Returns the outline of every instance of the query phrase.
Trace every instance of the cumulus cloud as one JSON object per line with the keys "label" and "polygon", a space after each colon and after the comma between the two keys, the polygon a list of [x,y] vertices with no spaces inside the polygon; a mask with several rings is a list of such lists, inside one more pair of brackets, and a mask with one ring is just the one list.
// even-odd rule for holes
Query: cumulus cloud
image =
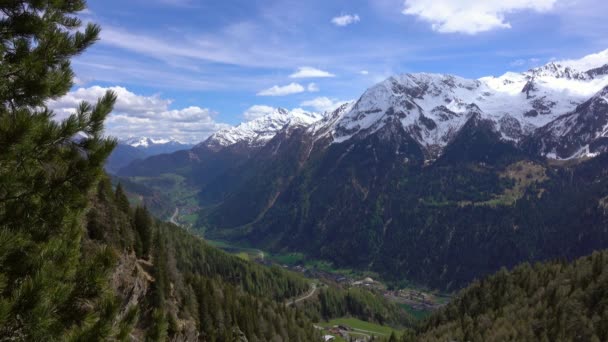
{"label": "cumulus cloud", "polygon": [[316,83],[310,83],[309,85],[308,83],[307,90],[309,92],[319,92],[320,90],[320,89]]}
{"label": "cumulus cloud", "polygon": [[317,111],[321,112],[332,111],[334,110],[348,101],[341,101],[333,99],[326,97],[318,97],[311,100],[305,101],[300,104],[302,107],[311,108]]}
{"label": "cumulus cloud", "polygon": [[355,14],[354,15],[348,14],[344,14],[346,15],[343,15],[332,18],[331,22],[335,25],[340,27],[344,27],[358,22],[360,21],[360,19],[359,15]]}
{"label": "cumulus cloud", "polygon": [[282,86],[276,85],[270,88],[261,91],[256,94],[259,96],[283,96],[300,93],[307,91],[303,86],[297,83],[292,83],[288,85]]}
{"label": "cumulus cloud", "polygon": [[529,10],[540,12],[546,12],[552,10],[557,0],[485,0],[481,1],[475,0],[405,0],[404,14],[416,16],[423,20],[431,23],[433,30],[443,33],[457,33],[474,34],[495,29],[511,28],[511,24],[505,19],[505,15],[518,11]]}
{"label": "cumulus cloud", "polygon": [[306,87],[298,83],[292,83],[284,86],[280,86],[276,85],[270,88],[261,91],[256,94],[259,96],[284,96],[306,92],[306,91],[311,92],[317,92],[320,90],[317,84],[313,83],[309,83]]}
{"label": "cumulus cloud", "polygon": [[144,136],[154,138],[166,138],[171,137],[184,142],[198,142],[203,140],[211,134],[227,125],[216,122],[214,118],[216,114],[208,109],[195,106],[179,109],[170,109],[171,100],[162,98],[158,95],[146,96],[136,94],[123,87],[107,87],[94,86],[87,88],[80,88],[71,92],[59,99],[47,102],[47,106],[55,111],[58,119],[62,119],[75,112],[80,102],[85,101],[93,104],[108,90],[114,91],[117,95],[118,99],[113,111],[106,121],[106,134],[120,138],[126,138],[132,136]]}
{"label": "cumulus cloud", "polygon": [[250,121],[270,114],[274,112],[275,110],[274,108],[269,106],[263,105],[255,105],[248,108],[243,114],[243,118],[244,116],[245,120]]}
{"label": "cumulus cloud", "polygon": [[301,67],[294,73],[289,76],[291,78],[326,78],[335,77],[335,75],[329,72],[325,71],[316,68],[310,67],[308,67],[304,66],[306,67]]}

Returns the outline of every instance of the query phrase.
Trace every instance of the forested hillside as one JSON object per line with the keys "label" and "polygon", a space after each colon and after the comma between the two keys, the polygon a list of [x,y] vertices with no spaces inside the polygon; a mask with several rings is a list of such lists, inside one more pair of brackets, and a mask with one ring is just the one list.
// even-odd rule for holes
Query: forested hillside
{"label": "forested hillside", "polygon": [[[535,156],[500,139],[487,122],[473,115],[439,159],[427,164],[418,145],[394,122],[348,144],[334,144],[321,151],[301,128],[276,131],[276,137],[253,150],[238,145],[226,156],[211,148],[198,151],[214,162],[196,166],[203,174],[191,174],[191,151],[161,157],[167,168],[180,166],[180,173],[160,180],[203,187],[197,198],[205,207],[199,221],[213,234],[238,240],[248,239],[269,248],[298,250],[345,265],[376,270],[399,281],[408,278],[441,288],[456,289],[477,277],[523,261],[562,257],[564,261],[520,266],[475,282],[418,327],[388,341],[608,341],[608,252],[598,252],[568,264],[569,260],[607,246],[608,153],[589,160],[558,163]],[[111,90],[94,103],[81,103],[68,118],[57,118],[46,102],[64,96],[75,83],[70,61],[99,39],[100,27],[89,22],[83,30],[78,14],[86,9],[85,0],[24,0],[0,2],[0,162],[0,341],[277,341],[321,341],[321,331],[313,324],[335,318],[354,318],[400,328],[413,327],[413,320],[400,305],[381,297],[383,289],[356,288],[354,284],[311,284],[311,280],[277,266],[263,266],[220,251],[186,229],[153,218],[145,205],[131,206],[125,187],[151,192],[156,198],[154,212],[163,213],[173,209],[158,192],[136,183],[115,186],[102,169],[117,142],[105,136],[104,123],[118,101]]]}
{"label": "forested hillside", "polygon": [[[244,241],[269,250],[293,249],[313,257],[331,261],[338,267],[370,269],[389,279],[408,279],[428,286],[452,291],[463,287],[473,280],[526,261],[540,261],[563,257],[571,260],[608,246],[607,223],[605,199],[608,194],[608,154],[588,160],[555,162],[533,155],[502,140],[486,121],[472,120],[437,160],[425,163],[421,151],[398,124],[385,126],[375,134],[322,148],[300,132],[293,132],[289,138],[279,136],[272,140],[247,163],[208,183],[201,191],[201,204],[206,206],[200,211],[199,224],[210,238]],[[221,188],[227,193],[215,196]]]}
{"label": "forested hillside", "polygon": [[[62,96],[72,87],[74,75],[70,67],[70,58],[81,53],[98,39],[100,28],[90,23],[82,33],[78,31],[82,23],[76,14],[85,9],[85,1],[8,1],[1,4],[0,33],[1,50],[0,73],[10,75],[0,87],[0,341],[100,341],[104,340],[139,341],[317,341],[320,337],[311,320],[321,314],[286,305],[286,301],[309,292],[311,285],[307,279],[278,267],[268,267],[242,260],[209,246],[201,239],[172,224],[163,223],[153,218],[145,207],[132,208],[121,184],[114,189],[109,177],[103,173],[104,163],[116,144],[114,140],[104,137],[104,122],[117,100],[115,93],[108,92],[94,104],[82,103],[71,116],[60,121],[45,105],[45,101]],[[384,310],[385,303],[381,301],[370,310],[354,308],[328,315],[351,314],[388,319],[375,311]],[[374,304],[375,298],[367,296],[360,305]]]}
{"label": "forested hillside", "polygon": [[109,92],[93,105],[83,102],[68,119],[57,120],[44,102],[63,95],[73,86],[70,58],[83,52],[98,39],[100,27],[89,23],[83,32],[77,31],[82,23],[75,14],[85,9],[85,1],[5,1],[0,6],[3,15],[0,19],[0,73],[6,76],[0,90],[0,341],[63,341],[140,340],[161,341],[169,339],[220,341],[233,341],[245,337],[250,341],[316,341],[317,334],[310,321],[299,311],[285,307],[282,301],[309,290],[309,283],[302,278],[275,268],[268,269],[227,255],[174,226],[162,224],[151,218],[145,208],[131,209],[121,186],[114,191],[103,171],[104,163],[116,142],[103,136],[104,122],[116,101],[115,93]]}
{"label": "forested hillside", "polygon": [[415,323],[411,316],[401,307],[397,304],[389,301],[379,295],[365,289],[355,288],[345,289],[334,287],[327,287],[320,291],[317,299],[303,302],[296,306],[303,311],[316,322],[342,317],[354,317],[364,321],[376,323],[397,328],[401,328],[414,326]]}
{"label": "forested hillside", "polygon": [[526,264],[517,267],[511,271],[503,270],[481,281],[477,281],[462,291],[448,306],[436,313],[421,326],[417,334],[404,336],[403,341],[592,341],[596,342],[608,340],[608,252],[604,251],[581,258],[571,263],[563,262],[553,262],[532,265]]}
{"label": "forested hillside", "polygon": [[190,340],[201,338],[207,341],[231,341],[241,335],[252,341],[280,340],[285,341],[306,341],[315,340],[316,336],[310,320],[300,311],[285,307],[282,302],[308,291],[310,284],[305,279],[276,267],[270,268],[245,261],[209,246],[205,242],[176,226],[159,222],[152,218],[145,208],[131,209],[120,185],[114,193],[108,178],[103,178],[95,195],[91,200],[92,206],[87,215],[87,232],[89,239],[84,240],[85,252],[92,246],[107,246],[118,258],[112,269],[112,285],[122,303],[119,316],[131,317],[134,330],[130,335],[159,340],[180,338]]}

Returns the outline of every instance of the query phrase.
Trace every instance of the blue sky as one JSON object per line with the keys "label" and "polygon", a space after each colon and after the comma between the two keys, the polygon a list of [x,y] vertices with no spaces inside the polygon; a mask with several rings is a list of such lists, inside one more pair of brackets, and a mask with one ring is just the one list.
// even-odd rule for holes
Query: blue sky
{"label": "blue sky", "polygon": [[432,0],[202,0],[89,0],[89,11],[83,14],[83,19],[99,23],[103,29],[101,41],[73,62],[78,80],[75,90],[55,108],[65,108],[78,100],[86,100],[108,88],[116,89],[123,99],[108,124],[109,133],[117,136],[144,135],[160,138],[170,136],[183,140],[198,141],[227,124],[233,125],[261,114],[270,107],[301,108],[319,111],[345,100],[355,99],[367,88],[393,74],[411,72],[451,73],[470,78],[502,74],[507,71],[522,71],[553,59],[577,58],[608,48],[608,25],[604,16],[608,11],[608,4],[603,0]]}

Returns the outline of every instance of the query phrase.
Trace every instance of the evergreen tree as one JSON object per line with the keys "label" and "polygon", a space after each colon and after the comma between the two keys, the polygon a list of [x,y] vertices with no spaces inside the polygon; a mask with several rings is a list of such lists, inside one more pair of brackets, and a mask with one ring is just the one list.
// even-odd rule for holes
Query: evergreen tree
{"label": "evergreen tree", "polygon": [[147,209],[148,208],[142,207],[137,207],[134,214],[134,222],[135,228],[141,242],[141,252],[140,257],[148,257],[150,252],[150,248],[152,241],[152,221]]}
{"label": "evergreen tree", "polygon": [[80,54],[98,39],[100,28],[89,23],[83,31],[77,31],[83,25],[76,15],[85,8],[85,0],[21,0],[0,2],[0,74],[2,78],[0,85],[0,336],[9,340],[99,339],[110,334],[116,306],[113,298],[98,279],[103,279],[113,263],[112,253],[102,251],[84,261],[80,249],[83,216],[90,191],[101,174],[104,162],[116,143],[102,136],[104,119],[111,111],[116,100],[115,94],[109,92],[94,105],[83,103],[77,108],[76,113],[61,121],[55,120],[53,112],[45,106],[46,101],[65,95],[73,85],[70,58]]}
{"label": "evergreen tree", "polygon": [[116,202],[119,207],[119,209],[126,213],[130,213],[130,204],[128,199],[124,191],[121,183],[118,183],[118,184],[115,191],[115,196]]}

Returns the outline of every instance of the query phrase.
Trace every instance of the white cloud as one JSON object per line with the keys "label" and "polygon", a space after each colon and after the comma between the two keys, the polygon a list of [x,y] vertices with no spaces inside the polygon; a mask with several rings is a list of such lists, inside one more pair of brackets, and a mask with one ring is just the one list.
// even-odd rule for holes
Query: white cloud
{"label": "white cloud", "polygon": [[275,108],[269,106],[263,105],[254,105],[249,108],[243,113],[243,117],[248,121],[250,121],[270,114],[274,112]]}
{"label": "white cloud", "polygon": [[331,99],[327,97],[318,97],[311,100],[305,101],[300,104],[303,107],[313,108],[315,110],[321,112],[332,111],[334,110],[348,101],[340,101],[335,99]]}
{"label": "white cloud", "polygon": [[74,77],[73,80],[72,79],[74,85],[78,86],[82,86],[86,84],[87,82],[82,79],[78,77]]}
{"label": "white cloud", "polygon": [[282,86],[276,85],[270,88],[261,91],[256,94],[259,96],[283,96],[300,93],[307,91],[303,86],[297,83],[292,83],[288,85]]}
{"label": "white cloud", "polygon": [[533,66],[539,63],[541,59],[537,58],[530,58],[528,59],[519,59],[512,61],[509,65],[512,67],[520,67],[529,66],[527,67]]}
{"label": "white cloud", "polygon": [[107,134],[121,138],[126,138],[132,136],[144,136],[156,138],[166,138],[171,137],[184,142],[199,142],[214,132],[227,126],[214,120],[215,113],[206,108],[195,106],[179,109],[170,109],[171,100],[162,98],[158,95],[146,96],[136,94],[122,87],[107,87],[93,86],[88,88],[80,88],[69,93],[60,99],[47,102],[48,107],[54,110],[57,115],[57,119],[62,119],[75,112],[80,102],[85,101],[93,104],[109,90],[114,91],[118,97],[113,113],[106,119],[106,128]]}
{"label": "white cloud", "polygon": [[276,85],[270,88],[261,91],[256,94],[259,96],[284,96],[306,92],[316,92],[321,91],[316,83],[310,83],[305,87],[298,83],[292,83],[284,86],[280,86]]}
{"label": "white cloud", "polygon": [[308,83],[307,90],[309,92],[319,92],[320,90],[320,89],[316,83],[310,83],[309,85]]}
{"label": "white cloud", "polygon": [[369,75],[369,71],[365,70],[361,70],[359,73],[362,75]]}
{"label": "white cloud", "polygon": [[443,33],[459,33],[474,34],[495,29],[511,28],[511,24],[505,20],[505,14],[526,10],[531,10],[539,12],[546,12],[552,10],[557,0],[440,0],[405,0],[405,8],[402,12],[407,15],[414,15],[423,20],[431,23],[433,30]]}
{"label": "white cloud", "polygon": [[331,22],[335,25],[337,26],[344,27],[354,23],[356,23],[360,21],[360,17],[356,14],[353,15],[347,14],[332,18]]}
{"label": "white cloud", "polygon": [[304,66],[306,67],[301,67],[294,73],[289,76],[291,78],[326,78],[335,77],[335,75],[326,71],[311,67],[308,67]]}

